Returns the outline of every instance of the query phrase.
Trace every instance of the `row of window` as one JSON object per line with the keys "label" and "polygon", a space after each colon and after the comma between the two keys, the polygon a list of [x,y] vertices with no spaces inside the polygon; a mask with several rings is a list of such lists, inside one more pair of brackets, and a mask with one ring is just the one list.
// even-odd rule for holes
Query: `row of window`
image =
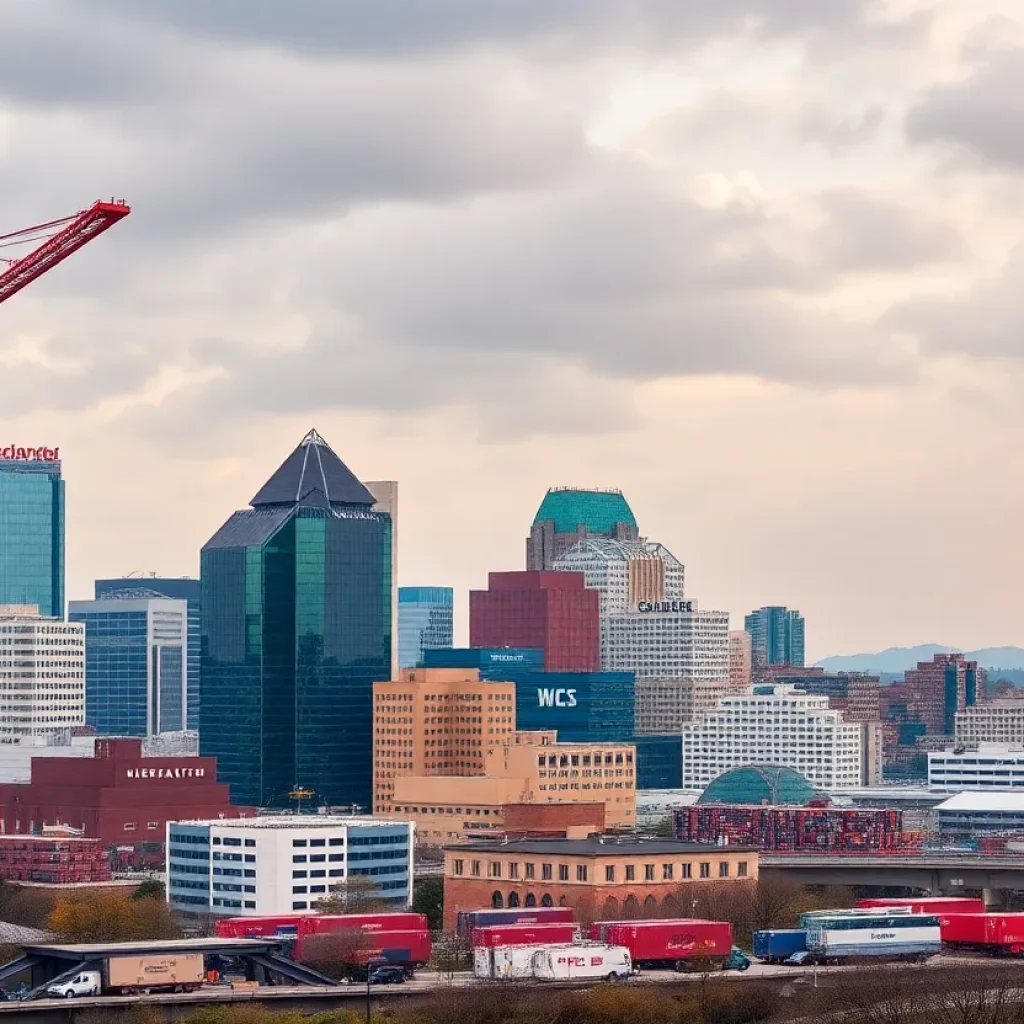
{"label": "row of window", "polygon": [[[661,863],[660,879],[657,864],[640,865],[643,869],[643,882],[686,880],[693,878],[693,864],[688,862],[677,865],[669,862]],[[488,861],[487,877],[498,879],[505,877],[511,880],[533,880],[537,878],[535,863],[524,862],[521,876],[519,862]],[[570,882],[570,865],[564,864],[541,863],[540,881],[554,881],[554,869],[557,868],[557,881]],[[578,864],[575,868],[575,881],[585,883],[590,881],[588,865]],[[619,882],[616,865],[605,865],[604,870],[604,883],[614,883]],[[637,882],[637,865],[625,865],[622,882]],[[719,861],[717,867],[717,878],[731,878],[731,862]],[[700,862],[698,866],[698,877],[702,879],[712,878],[712,862]],[[469,873],[470,877],[482,877],[482,863],[478,860],[471,860]],[[463,859],[453,859],[453,874],[457,876],[464,875],[466,863]],[[748,877],[748,862],[739,860],[736,865],[736,878]]]}

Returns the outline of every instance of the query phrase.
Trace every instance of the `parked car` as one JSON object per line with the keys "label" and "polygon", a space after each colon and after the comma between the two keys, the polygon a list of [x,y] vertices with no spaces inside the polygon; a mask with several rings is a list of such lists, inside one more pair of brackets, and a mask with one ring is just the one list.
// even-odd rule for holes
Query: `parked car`
{"label": "parked car", "polygon": [[370,974],[369,979],[369,984],[401,984],[405,982],[406,978],[406,974],[402,967],[393,965],[386,965],[375,968]]}

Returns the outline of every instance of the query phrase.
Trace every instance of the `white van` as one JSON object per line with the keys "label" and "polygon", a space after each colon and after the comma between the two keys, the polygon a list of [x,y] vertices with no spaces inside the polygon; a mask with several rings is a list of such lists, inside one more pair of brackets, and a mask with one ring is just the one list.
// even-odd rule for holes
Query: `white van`
{"label": "white van", "polygon": [[75,975],[71,980],[48,987],[46,991],[48,996],[66,998],[72,998],[78,996],[97,996],[101,994],[102,988],[102,979],[99,971],[83,971]]}
{"label": "white van", "polygon": [[623,946],[579,944],[547,947],[536,952],[533,957],[533,976],[541,980],[605,979],[610,981],[625,980],[632,976],[633,970],[629,950]]}

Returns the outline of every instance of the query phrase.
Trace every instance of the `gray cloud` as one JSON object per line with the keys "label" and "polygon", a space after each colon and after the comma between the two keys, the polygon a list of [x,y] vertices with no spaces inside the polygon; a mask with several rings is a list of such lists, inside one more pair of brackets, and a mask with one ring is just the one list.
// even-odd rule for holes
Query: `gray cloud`
{"label": "gray cloud", "polygon": [[739,32],[752,26],[763,32],[788,33],[825,29],[841,31],[861,26],[875,5],[869,0],[751,0],[692,0],[684,5],[676,0],[430,0],[291,0],[287,4],[263,0],[102,0],[99,5],[125,18],[171,26],[188,33],[225,41],[288,48],[322,54],[394,56],[481,45],[512,46],[532,41],[586,47],[599,42],[630,45],[662,45],[667,42],[702,41],[709,36]]}
{"label": "gray cloud", "polygon": [[858,115],[840,118],[826,108],[815,105],[804,111],[800,119],[800,131],[804,139],[821,143],[834,155],[839,155],[850,149],[872,141],[877,135],[885,116],[884,107],[874,103]]}
{"label": "gray cloud", "polygon": [[962,82],[932,87],[910,112],[907,119],[907,132],[910,139],[917,142],[943,143],[955,146],[979,159],[1017,170],[1024,167],[1024,49],[990,51]]}

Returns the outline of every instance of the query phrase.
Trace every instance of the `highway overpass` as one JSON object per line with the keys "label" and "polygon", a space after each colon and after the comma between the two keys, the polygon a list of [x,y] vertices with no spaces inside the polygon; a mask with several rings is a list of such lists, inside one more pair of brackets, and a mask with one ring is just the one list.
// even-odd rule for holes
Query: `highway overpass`
{"label": "highway overpass", "polygon": [[988,856],[961,854],[922,853],[915,855],[852,855],[763,853],[760,858],[760,871],[767,874],[778,873],[801,883],[816,885],[850,885],[911,887],[933,895],[954,895],[966,889],[995,891],[1004,890],[1024,890],[1024,857]]}

